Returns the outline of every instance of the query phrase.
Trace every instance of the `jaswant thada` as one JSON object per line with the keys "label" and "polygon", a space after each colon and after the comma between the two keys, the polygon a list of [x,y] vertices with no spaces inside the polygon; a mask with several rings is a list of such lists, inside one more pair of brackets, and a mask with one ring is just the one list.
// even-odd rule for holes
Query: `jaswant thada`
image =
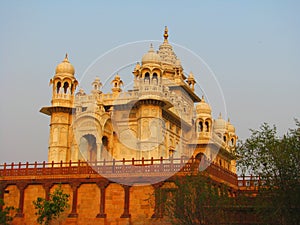
{"label": "jaswant thada", "polygon": [[212,118],[212,109],[203,97],[199,97],[195,91],[196,80],[191,72],[186,76],[180,61],[168,40],[168,30],[166,26],[163,36],[163,41],[157,51],[151,46],[136,65],[132,73],[133,85],[132,90],[122,91],[123,80],[117,73],[111,81],[111,92],[105,94],[101,90],[101,80],[96,77],[92,84],[92,90],[88,93],[81,89],[76,91],[78,84],[73,66],[69,61],[68,56],[56,67],[54,76],[50,80],[52,91],[51,105],[41,108],[40,112],[50,117],[50,125],[48,162],[9,164],[1,165],[0,197],[4,199],[6,205],[11,205],[18,209],[14,216],[13,224],[37,224],[33,202],[38,196],[45,197],[60,183],[64,191],[70,195],[70,208],[62,215],[61,224],[166,224],[154,194],[156,190],[172,187],[172,177],[199,172],[199,162],[205,162],[201,170],[206,170],[216,183],[226,183],[230,189],[229,191],[233,197],[239,188],[237,179],[234,153],[237,139],[234,126],[220,116],[216,119]]}
{"label": "jaswant thada", "polygon": [[[122,86],[123,82],[118,73],[111,82],[111,93],[101,93],[101,81],[97,77],[92,84],[92,90],[90,94],[86,94],[81,88],[75,95],[75,90],[78,83],[74,75],[75,69],[66,57],[56,68],[54,77],[50,81],[52,88],[52,96],[51,107],[42,107],[41,112],[50,116],[50,129],[48,161],[60,162],[84,160],[85,161],[97,161],[105,159],[143,159],[157,158],[178,157],[184,156],[189,157],[203,153],[206,157],[217,162],[223,167],[235,173],[235,162],[231,154],[234,150],[237,137],[234,126],[229,122],[224,121],[221,116],[217,119],[213,120],[210,106],[194,92],[194,86],[196,82],[192,73],[186,78],[180,62],[168,41],[168,32],[167,27],[164,34],[164,41],[156,52],[151,45],[149,50],[136,65],[133,72],[134,85],[133,90],[122,92]],[[220,150],[218,156],[214,154]]]}

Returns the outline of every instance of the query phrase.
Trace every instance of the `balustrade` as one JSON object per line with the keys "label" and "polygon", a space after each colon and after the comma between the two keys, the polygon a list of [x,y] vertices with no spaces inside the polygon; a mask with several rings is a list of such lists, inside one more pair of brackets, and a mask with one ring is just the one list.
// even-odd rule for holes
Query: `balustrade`
{"label": "balustrade", "polygon": [[[117,175],[131,176],[148,173],[147,174],[156,176],[159,175],[165,175],[178,173],[193,173],[197,172],[201,169],[204,168],[209,174],[232,184],[241,186],[241,180],[237,178],[236,174],[208,160],[202,161],[201,163],[194,158],[188,158],[184,157],[178,158],[162,158],[154,159],[153,157],[149,159],[135,159],[125,160],[127,159],[118,160],[114,159],[110,161],[102,160],[103,161],[85,162],[80,161],[74,162],[71,161],[67,162],[53,162],[49,163],[45,162],[40,163],[36,162],[32,163],[17,163],[5,164],[0,165],[0,177],[5,178],[6,177],[29,176],[36,176],[37,178],[40,176],[51,175],[62,176],[60,175],[95,174],[106,175],[107,177]],[[242,185],[246,185],[245,180]],[[252,181],[251,185],[254,184]]]}

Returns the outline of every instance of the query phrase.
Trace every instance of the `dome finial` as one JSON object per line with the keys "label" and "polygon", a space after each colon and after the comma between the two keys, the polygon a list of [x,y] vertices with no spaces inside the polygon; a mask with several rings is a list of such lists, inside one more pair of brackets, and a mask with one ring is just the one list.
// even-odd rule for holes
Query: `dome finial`
{"label": "dome finial", "polygon": [[152,42],[151,44],[150,42],[150,47],[148,52],[155,52],[153,46]]}
{"label": "dome finial", "polygon": [[169,27],[165,26],[164,35],[163,34],[164,38],[164,42],[168,42],[168,28]]}
{"label": "dome finial", "polygon": [[67,54],[66,52],[65,57],[63,61],[64,62],[69,62],[68,57],[68,52]]}

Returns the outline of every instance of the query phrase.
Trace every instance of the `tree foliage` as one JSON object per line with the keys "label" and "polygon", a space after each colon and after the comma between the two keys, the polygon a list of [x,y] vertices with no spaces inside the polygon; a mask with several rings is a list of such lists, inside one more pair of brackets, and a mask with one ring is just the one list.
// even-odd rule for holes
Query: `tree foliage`
{"label": "tree foliage", "polygon": [[68,208],[69,208],[68,200],[69,198],[69,194],[64,193],[61,187],[61,185],[60,185],[53,191],[55,192],[49,194],[49,200],[43,199],[45,198],[38,197],[36,201],[33,201],[34,206],[37,211],[35,214],[38,216],[37,221],[40,224],[50,225],[51,221],[56,219]]}
{"label": "tree foliage", "polygon": [[261,182],[260,183],[258,195],[256,199],[256,205],[257,213],[266,221],[272,221],[272,223],[285,225],[294,224],[300,224],[299,208],[300,196],[300,123],[296,119],[296,128],[289,130],[283,137],[279,137],[275,126],[272,127],[265,123],[257,130],[251,130],[251,136],[243,142],[240,143],[237,149],[237,152],[240,157],[237,162],[238,169],[244,174],[249,173],[260,177]]}
{"label": "tree foliage", "polygon": [[224,185],[217,185],[208,177],[198,174],[200,175],[192,175],[178,178],[175,182],[176,188],[165,190],[161,189],[161,195],[162,197],[161,202],[164,206],[165,213],[169,218],[171,223],[175,225],[192,225],[196,224],[200,225],[205,224],[220,224],[221,221],[225,222],[226,218],[224,216],[224,207],[228,205],[231,200],[228,194],[228,188]]}
{"label": "tree foliage", "polygon": [[4,225],[8,225],[12,220],[13,219],[10,215],[10,211],[15,209],[13,208],[15,207],[10,206],[3,208],[5,204],[4,205],[4,201],[1,197],[0,200],[0,224]]}

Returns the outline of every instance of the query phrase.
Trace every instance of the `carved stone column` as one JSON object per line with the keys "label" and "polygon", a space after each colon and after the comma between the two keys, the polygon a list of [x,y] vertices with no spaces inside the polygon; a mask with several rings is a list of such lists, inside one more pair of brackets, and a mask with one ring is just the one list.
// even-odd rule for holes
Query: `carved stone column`
{"label": "carved stone column", "polygon": [[130,193],[130,186],[124,185],[121,186],[124,188],[124,211],[122,215],[121,214],[121,218],[130,218],[131,216],[130,212],[129,214],[129,209]]}
{"label": "carved stone column", "polygon": [[106,218],[105,207],[105,200],[106,196],[105,195],[106,187],[108,186],[109,182],[107,181],[105,182],[101,182],[97,183],[97,184],[100,189],[101,194],[100,199],[100,211],[97,215],[96,218]]}
{"label": "carved stone column", "polygon": [[74,182],[70,184],[73,191],[73,195],[72,208],[71,213],[67,216],[70,218],[76,218],[78,217],[77,208],[78,192],[78,188],[80,187],[81,183],[77,182]]}
{"label": "carved stone column", "polygon": [[44,182],[43,187],[45,191],[45,199],[48,200],[49,200],[49,198],[50,190],[53,185],[52,183],[45,183]]}
{"label": "carved stone column", "polygon": [[19,202],[18,211],[15,216],[16,217],[24,217],[23,209],[24,207],[24,193],[27,186],[27,184],[25,183],[18,183],[17,186],[18,190],[19,188],[20,195]]}
{"label": "carved stone column", "polygon": [[162,192],[161,187],[163,184],[163,182],[158,182],[160,183],[152,184],[152,185],[154,189],[155,199],[154,214],[150,217],[153,218],[161,218],[163,217],[163,213],[164,203],[162,200]]}

